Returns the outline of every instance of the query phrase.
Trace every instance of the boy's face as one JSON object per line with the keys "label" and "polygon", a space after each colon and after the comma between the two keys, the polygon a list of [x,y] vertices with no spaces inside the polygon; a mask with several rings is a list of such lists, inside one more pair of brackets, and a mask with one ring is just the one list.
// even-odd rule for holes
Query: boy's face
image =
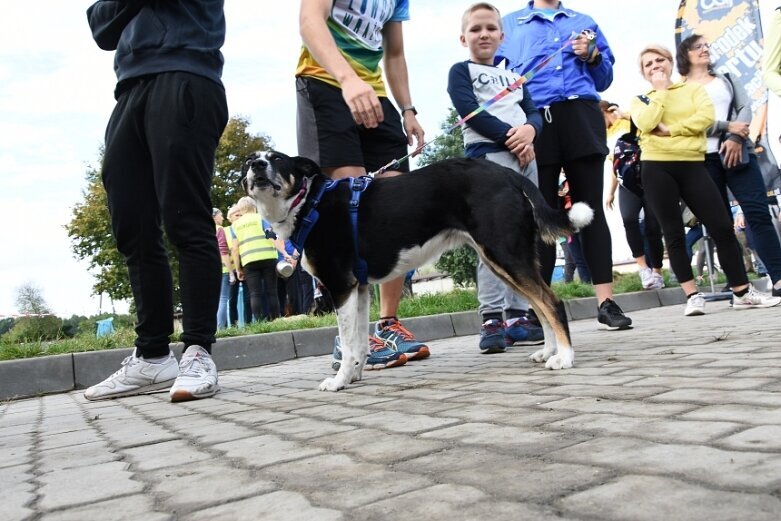
{"label": "boy's face", "polygon": [[504,36],[499,18],[495,12],[485,9],[478,9],[469,15],[460,40],[462,44],[469,49],[472,61],[492,65],[494,56]]}

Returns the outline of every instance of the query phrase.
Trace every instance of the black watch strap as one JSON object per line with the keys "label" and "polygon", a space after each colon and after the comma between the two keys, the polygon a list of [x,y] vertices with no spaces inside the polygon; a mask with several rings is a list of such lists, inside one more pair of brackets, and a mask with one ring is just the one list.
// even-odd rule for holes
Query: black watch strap
{"label": "black watch strap", "polygon": [[406,106],[402,106],[400,109],[400,112],[402,116],[403,116],[406,111],[412,111],[413,115],[417,115],[418,113],[414,105],[410,105]]}

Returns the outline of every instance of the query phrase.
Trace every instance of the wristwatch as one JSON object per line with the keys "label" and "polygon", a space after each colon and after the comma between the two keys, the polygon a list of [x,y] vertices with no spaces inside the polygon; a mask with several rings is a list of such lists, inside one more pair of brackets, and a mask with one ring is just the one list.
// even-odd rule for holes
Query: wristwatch
{"label": "wristwatch", "polygon": [[405,106],[401,106],[400,108],[400,112],[402,116],[403,116],[406,111],[412,111],[413,115],[417,115],[418,113],[414,105],[409,105]]}

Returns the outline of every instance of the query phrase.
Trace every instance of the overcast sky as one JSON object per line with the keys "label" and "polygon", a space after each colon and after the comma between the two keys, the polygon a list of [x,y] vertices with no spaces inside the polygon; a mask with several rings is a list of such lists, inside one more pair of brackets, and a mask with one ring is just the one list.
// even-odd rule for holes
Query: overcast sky
{"label": "overcast sky", "polygon": [[[90,294],[93,281],[85,262],[75,261],[64,226],[70,219],[73,206],[82,200],[87,165],[94,164],[114,102],[113,53],[99,50],[93,41],[84,14],[92,0],[40,0],[36,2],[4,2],[0,26],[0,205],[7,222],[0,230],[0,316],[15,313],[16,288],[28,280],[38,286],[54,312],[64,316],[98,313],[98,299]],[[269,134],[279,151],[296,153],[294,72],[300,45],[297,25],[298,1],[226,0],[227,36],[223,50],[226,61],[224,76],[230,114],[250,117],[253,131]],[[449,67],[468,56],[458,41],[461,14],[472,0],[411,0],[411,21],[404,24],[405,43],[413,99],[428,138],[436,136],[450,102],[445,89]],[[604,31],[617,59],[614,84],[603,96],[625,106],[632,95],[647,90],[636,65],[637,53],[649,41],[674,46],[674,26],[679,0],[567,0],[565,6],[590,13]],[[627,258],[628,251],[616,216],[612,216],[615,258]],[[526,2],[497,0],[495,4],[504,13],[521,8]],[[117,311],[127,310],[127,303],[117,303]],[[111,310],[104,298],[103,311]]]}

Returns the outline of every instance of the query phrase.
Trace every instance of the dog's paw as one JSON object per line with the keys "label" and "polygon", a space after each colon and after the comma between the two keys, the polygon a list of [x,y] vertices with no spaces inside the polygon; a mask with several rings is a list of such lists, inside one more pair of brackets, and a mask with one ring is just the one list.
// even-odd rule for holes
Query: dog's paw
{"label": "dog's paw", "polygon": [[571,357],[565,357],[560,354],[556,354],[548,359],[546,363],[546,368],[553,370],[568,369],[573,367],[573,361]]}
{"label": "dog's paw", "polygon": [[336,378],[327,378],[322,382],[321,382],[318,388],[321,391],[328,391],[335,392],[340,390],[344,388],[344,383],[342,383],[340,379]]}
{"label": "dog's paw", "polygon": [[540,363],[545,362],[550,358],[553,353],[544,349],[540,349],[535,352],[529,356],[529,359],[536,363]]}

